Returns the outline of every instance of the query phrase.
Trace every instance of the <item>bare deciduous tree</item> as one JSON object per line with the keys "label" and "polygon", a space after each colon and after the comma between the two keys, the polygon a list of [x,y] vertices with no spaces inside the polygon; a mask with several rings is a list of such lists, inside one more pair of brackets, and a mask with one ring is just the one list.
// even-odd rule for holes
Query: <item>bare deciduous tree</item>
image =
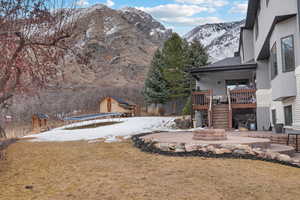
{"label": "bare deciduous tree", "polygon": [[72,13],[74,7],[70,4],[66,4],[61,0],[0,0],[0,50],[1,54],[0,59],[0,109],[10,99],[16,94],[33,92],[32,88],[44,87],[49,80],[57,74],[56,65],[69,49],[67,40],[72,37],[72,31],[76,25]]}

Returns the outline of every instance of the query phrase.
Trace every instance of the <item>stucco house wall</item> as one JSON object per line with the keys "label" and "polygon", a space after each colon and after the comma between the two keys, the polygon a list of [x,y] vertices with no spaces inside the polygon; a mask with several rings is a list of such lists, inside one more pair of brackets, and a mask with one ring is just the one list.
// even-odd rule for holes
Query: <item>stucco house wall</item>
{"label": "stucco house wall", "polygon": [[257,40],[255,34],[256,34],[256,30],[253,31],[254,45],[254,56],[256,60],[258,56],[271,29],[275,16],[279,16],[293,14],[297,14],[298,10],[297,9],[297,0],[287,0],[288,2],[281,0],[270,0],[268,6],[266,4],[266,0],[261,0],[260,3],[260,13],[258,17],[258,26],[259,28]]}
{"label": "stucco house wall", "polygon": [[251,80],[251,79],[253,76],[252,72],[248,71],[244,72],[235,72],[229,71],[231,72],[225,72],[217,73],[202,75],[201,76],[199,81],[197,81],[197,87],[201,89],[199,90],[204,90],[213,89],[213,95],[216,96],[225,95],[227,94],[226,85],[226,80],[230,80],[245,79]]}
{"label": "stucco house wall", "polygon": [[[283,72],[282,56],[281,39],[288,36],[292,35],[294,39],[295,62],[296,66],[299,65],[300,53],[300,44],[298,31],[297,24],[297,17],[292,18],[284,21],[277,24],[271,36],[270,41],[270,51],[276,41],[277,47],[277,53],[278,71],[278,75],[271,81],[272,89],[273,87],[272,94],[272,100],[276,101],[276,100],[297,95],[296,83],[296,79],[294,71],[288,72]],[[271,68],[271,62],[270,65]]]}

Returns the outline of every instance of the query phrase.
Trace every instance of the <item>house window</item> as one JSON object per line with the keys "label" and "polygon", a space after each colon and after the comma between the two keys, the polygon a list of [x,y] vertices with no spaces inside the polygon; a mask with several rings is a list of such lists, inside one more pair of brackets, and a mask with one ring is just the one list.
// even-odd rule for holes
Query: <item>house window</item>
{"label": "house window", "polygon": [[275,42],[271,50],[271,78],[274,79],[278,74],[278,70],[277,55],[277,46]]}
{"label": "house window", "polygon": [[294,39],[292,35],[281,39],[282,58],[283,66],[283,72],[287,72],[295,70],[295,63],[294,46]]}
{"label": "house window", "polygon": [[273,126],[275,126],[277,122],[276,109],[275,109],[273,110],[272,111],[272,120]]}
{"label": "house window", "polygon": [[292,105],[288,106],[285,106],[284,108],[285,124],[287,126],[292,126],[293,122],[292,109]]}

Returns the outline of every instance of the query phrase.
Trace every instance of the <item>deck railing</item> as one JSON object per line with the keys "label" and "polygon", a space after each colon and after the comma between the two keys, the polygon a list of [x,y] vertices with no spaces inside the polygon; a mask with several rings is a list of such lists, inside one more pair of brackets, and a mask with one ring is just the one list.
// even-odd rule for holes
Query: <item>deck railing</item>
{"label": "deck railing", "polygon": [[256,105],[256,89],[241,89],[239,90],[232,90],[230,91],[230,95],[231,105],[232,103],[233,107],[235,106],[247,106],[251,107],[251,105]]}
{"label": "deck railing", "polygon": [[205,110],[209,109],[211,100],[212,98],[212,90],[204,90],[202,91],[193,92],[192,95],[192,99],[193,109],[196,110]]}
{"label": "deck railing", "polygon": [[[242,89],[238,90],[228,90],[227,92],[228,104],[232,104],[229,106],[233,109],[246,108],[256,108],[256,89]],[[215,101],[215,103],[220,103],[220,98],[219,100],[217,96],[213,98],[213,94],[211,89],[209,90],[193,92],[192,95],[192,99],[193,109],[196,110],[209,110],[210,106],[211,101]]]}

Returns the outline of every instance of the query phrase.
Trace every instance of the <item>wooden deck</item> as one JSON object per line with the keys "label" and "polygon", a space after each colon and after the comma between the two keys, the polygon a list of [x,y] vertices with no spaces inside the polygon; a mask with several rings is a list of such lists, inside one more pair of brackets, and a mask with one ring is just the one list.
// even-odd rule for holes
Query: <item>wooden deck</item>
{"label": "wooden deck", "polygon": [[256,89],[249,89],[233,90],[229,90],[227,91],[227,95],[222,98],[222,100],[215,99],[213,96],[213,91],[211,88],[210,90],[206,90],[194,92],[192,94],[192,107],[194,111],[207,111],[208,113],[208,124],[210,128],[214,124],[212,118],[214,110],[214,106],[215,107],[219,104],[227,105],[228,109],[228,113],[226,109],[227,114],[229,115],[225,118],[228,118],[228,128],[226,124],[226,128],[231,129],[232,125],[233,111],[237,109],[254,109],[257,107],[256,98]]}
{"label": "wooden deck", "polygon": [[[256,89],[242,89],[240,90],[233,90],[229,91],[229,93],[226,98],[228,99],[227,104],[231,104],[231,108],[234,109],[240,109],[255,108],[257,107],[256,98]],[[205,91],[201,91],[193,92],[192,95],[193,102],[192,100],[193,108],[195,110],[208,110],[209,108],[210,102],[210,98],[213,94],[212,90],[206,90]]]}

